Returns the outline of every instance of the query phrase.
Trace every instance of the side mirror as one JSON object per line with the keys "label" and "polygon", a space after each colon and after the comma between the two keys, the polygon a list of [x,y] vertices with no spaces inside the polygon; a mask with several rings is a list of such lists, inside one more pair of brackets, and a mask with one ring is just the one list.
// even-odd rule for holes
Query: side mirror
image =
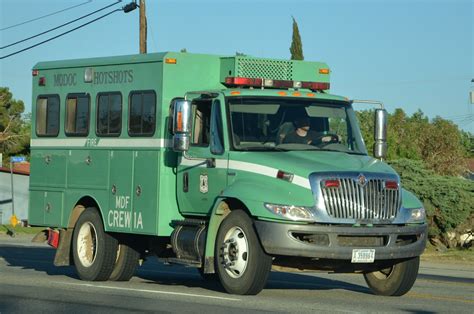
{"label": "side mirror", "polygon": [[374,141],[375,139],[374,148],[374,158],[385,158],[387,151],[387,111],[384,109],[375,109],[374,132]]}
{"label": "side mirror", "polygon": [[174,101],[173,108],[173,150],[177,152],[183,152],[189,149],[191,130],[191,101],[179,99]]}

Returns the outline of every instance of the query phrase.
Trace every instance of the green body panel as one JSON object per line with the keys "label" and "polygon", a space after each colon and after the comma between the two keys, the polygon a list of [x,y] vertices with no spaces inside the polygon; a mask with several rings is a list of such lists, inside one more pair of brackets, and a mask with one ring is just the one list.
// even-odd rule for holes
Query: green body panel
{"label": "green body panel", "polygon": [[402,207],[411,209],[414,208],[419,208],[424,207],[422,202],[412,193],[404,189],[402,189]]}

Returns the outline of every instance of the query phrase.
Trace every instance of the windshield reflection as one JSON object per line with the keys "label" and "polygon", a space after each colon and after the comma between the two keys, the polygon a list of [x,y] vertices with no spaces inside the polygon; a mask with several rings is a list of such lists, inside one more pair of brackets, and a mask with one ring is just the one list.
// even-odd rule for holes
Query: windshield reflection
{"label": "windshield reflection", "polygon": [[354,112],[348,102],[334,101],[319,101],[309,99],[266,97],[241,97],[237,98],[228,98],[228,104],[231,118],[232,136],[233,145],[236,150],[251,151],[284,151],[307,150],[335,151],[358,154],[367,154],[356,120]]}

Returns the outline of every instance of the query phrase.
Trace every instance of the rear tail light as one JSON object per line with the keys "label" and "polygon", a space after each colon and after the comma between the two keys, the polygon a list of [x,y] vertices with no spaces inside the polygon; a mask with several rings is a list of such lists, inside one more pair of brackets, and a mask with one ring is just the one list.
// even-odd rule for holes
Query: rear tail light
{"label": "rear tail light", "polygon": [[51,246],[57,249],[59,245],[59,231],[50,229],[48,229],[48,236],[47,243]]}

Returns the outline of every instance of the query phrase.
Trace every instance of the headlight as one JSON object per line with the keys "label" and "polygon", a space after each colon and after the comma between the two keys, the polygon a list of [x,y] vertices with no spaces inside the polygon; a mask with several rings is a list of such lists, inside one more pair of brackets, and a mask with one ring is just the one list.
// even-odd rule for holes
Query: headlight
{"label": "headlight", "polygon": [[426,213],[424,208],[422,207],[418,208],[410,209],[410,215],[408,221],[408,223],[420,223],[425,222],[426,218]]}
{"label": "headlight", "polygon": [[287,205],[270,204],[266,203],[264,204],[266,209],[275,214],[291,220],[298,221],[314,221],[313,214],[310,207]]}

